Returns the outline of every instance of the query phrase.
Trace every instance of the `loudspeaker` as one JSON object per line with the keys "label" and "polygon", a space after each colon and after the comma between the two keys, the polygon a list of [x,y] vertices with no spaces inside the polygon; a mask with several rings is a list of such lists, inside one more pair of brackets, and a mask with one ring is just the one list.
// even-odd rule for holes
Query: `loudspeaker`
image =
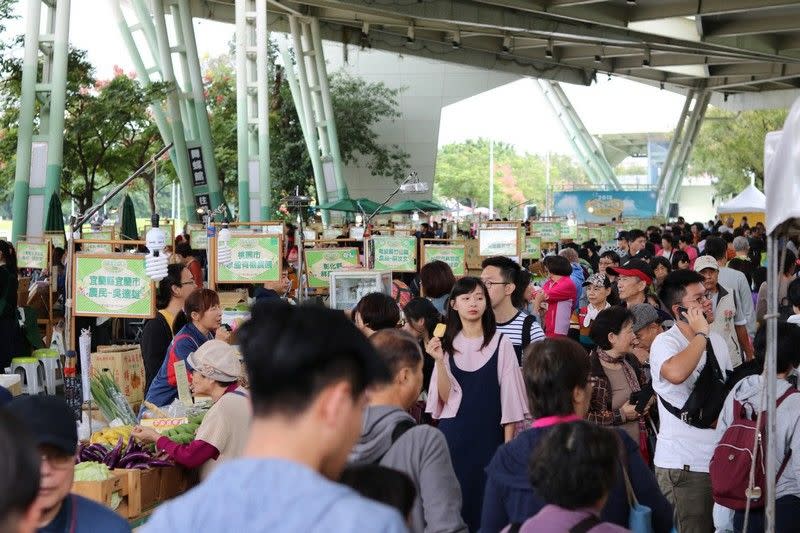
{"label": "loudspeaker", "polygon": [[669,204],[668,214],[668,218],[678,218],[679,214],[679,205],[677,202],[673,202]]}

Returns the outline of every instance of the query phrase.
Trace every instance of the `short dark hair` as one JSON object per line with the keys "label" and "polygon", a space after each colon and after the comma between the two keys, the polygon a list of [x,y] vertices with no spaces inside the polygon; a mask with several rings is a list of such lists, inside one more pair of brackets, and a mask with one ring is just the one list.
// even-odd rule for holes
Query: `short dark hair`
{"label": "short dark hair", "polygon": [[553,255],[551,256],[546,256],[543,260],[543,266],[552,274],[563,276],[570,276],[572,273],[572,265],[568,259],[559,255]]}
{"label": "short dark hair", "polygon": [[426,297],[437,298],[450,293],[456,281],[456,279],[450,266],[446,263],[442,261],[437,260],[425,264],[421,269],[419,275],[420,282]]}
{"label": "short dark hair", "polygon": [[601,349],[606,350],[613,348],[608,338],[609,333],[619,334],[625,325],[634,321],[634,315],[625,307],[617,306],[613,306],[600,312],[592,323],[590,330],[590,337]]}
{"label": "short dark hair", "polygon": [[599,255],[600,259],[606,258],[610,260],[615,264],[619,265],[621,260],[621,259],[618,253],[612,250],[608,250]]}
{"label": "short dark hair", "polygon": [[424,319],[424,324],[429,336],[433,336],[433,332],[437,324],[442,322],[443,318],[432,302],[426,298],[417,297],[410,300],[403,309],[403,313],[407,319],[414,320]]}
{"label": "short dark hair", "polygon": [[677,243],[676,242],[673,233],[669,232],[664,232],[661,236],[661,240],[664,241],[664,240],[668,241],[671,245],[671,246],[675,247]]}
{"label": "short dark hair", "polygon": [[538,495],[547,503],[571,510],[591,507],[606,497],[615,483],[616,467],[619,457],[619,437],[610,429],[582,420],[573,422],[559,424],[552,428],[533,451],[530,464],[530,480]]}
{"label": "short dark hair", "polygon": [[384,329],[376,333],[370,337],[370,342],[376,350],[378,354],[388,366],[393,377],[396,375],[404,368],[415,367],[422,362],[423,358],[422,352],[419,344],[415,338],[410,334],[404,331],[396,329]]}
{"label": "short dark hair", "polygon": [[458,296],[469,294],[480,288],[483,292],[486,304],[486,308],[481,319],[484,338],[481,348],[485,348],[491,341],[495,334],[497,329],[495,316],[492,308],[490,304],[490,299],[487,288],[479,278],[467,276],[458,280],[454,286],[450,296],[450,303],[448,310],[446,324],[446,331],[442,341],[443,350],[451,355],[455,353],[453,341],[457,335],[463,328],[459,314],[451,305],[455,302]]}
{"label": "short dark hair", "polygon": [[679,304],[686,294],[686,286],[704,282],[704,277],[700,274],[692,270],[673,270],[665,279],[659,292],[659,298],[663,303],[671,312],[672,306]]}
{"label": "short dark hair", "polygon": [[190,244],[186,241],[182,241],[176,245],[174,251],[177,254],[187,258],[193,255],[193,251]]}
{"label": "short dark hair", "polygon": [[693,237],[691,233],[689,232],[683,232],[678,236],[679,241],[689,244],[693,244]]}
{"label": "short dark hair", "polygon": [[198,288],[191,293],[184,302],[184,312],[188,321],[192,322],[192,313],[196,312],[201,315],[211,308],[220,304],[220,300],[218,294],[213,290],[205,288]]}
{"label": "short dark hair", "polygon": [[417,494],[416,486],[409,476],[401,471],[377,464],[347,465],[340,478],[340,483],[348,486],[365,498],[387,505],[399,511],[403,517],[408,517],[412,511]]}
{"label": "short dark hair", "polygon": [[633,229],[628,231],[628,239],[629,241],[633,241],[637,239],[642,237],[646,238],[646,236],[645,232],[640,229]]}
{"label": "short dark hair", "polygon": [[689,263],[690,259],[687,252],[680,250],[674,250],[672,257],[672,270],[679,270],[679,263],[684,262]]}
{"label": "short dark hair", "polygon": [[187,267],[180,263],[168,264],[167,276],[158,282],[158,286],[156,302],[157,309],[165,309],[169,304],[172,297],[172,287],[175,286],[180,288],[182,283],[181,279],[183,270]]}
{"label": "short dark hair", "polygon": [[4,409],[0,409],[0,530],[5,531],[9,528],[13,532],[16,520],[27,512],[36,499],[39,491],[40,483],[40,456],[34,439],[23,422]]}
{"label": "short dark hair", "polygon": [[515,288],[511,295],[511,299],[512,305],[516,308],[520,308],[524,307],[526,303],[525,298],[525,294],[529,286],[532,279],[532,275],[530,271],[523,269],[517,277],[517,283],[515,284]]}
{"label": "short dark hair", "polygon": [[523,365],[523,374],[530,411],[535,419],[549,416],[574,414],[573,391],[576,387],[587,387],[590,370],[589,360],[583,347],[575,341],[567,338],[551,338],[531,344],[527,347]]}
{"label": "short dark hair", "polygon": [[239,328],[237,335],[248,374],[254,416],[261,417],[277,414],[292,416],[303,412],[325,388],[341,380],[350,383],[352,398],[357,398],[371,385],[387,381],[391,376],[387,365],[377,354],[367,339],[342,312],[318,306],[294,306],[277,299],[258,300],[253,306],[250,319]]}
{"label": "short dark hair", "polygon": [[800,278],[796,278],[788,285],[787,292],[787,297],[790,302],[793,306],[800,307]]}
{"label": "short dark hair", "polygon": [[[777,359],[776,369],[777,373],[785,373],[800,365],[800,353],[798,353],[797,346],[800,345],[800,326],[791,323],[779,321],[777,324],[777,345],[776,349]],[[753,343],[755,359],[757,364],[759,373],[763,372],[765,360],[767,340],[767,324],[763,323],[759,328],[755,335]]]}
{"label": "short dark hair", "polygon": [[795,271],[797,267],[796,263],[797,259],[794,253],[790,250],[786,249],[785,252],[785,258],[783,264],[782,270],[783,274],[787,276],[791,274]]}
{"label": "short dark hair", "polygon": [[398,304],[391,296],[381,293],[376,292],[365,295],[357,304],[352,315],[358,314],[363,321],[364,325],[375,331],[384,329],[397,327],[400,319],[400,310]]}
{"label": "short dark hair", "polygon": [[660,256],[656,256],[651,259],[650,264],[651,267],[654,271],[656,267],[660,265],[666,268],[669,273],[673,270],[671,262],[666,257]]}
{"label": "short dark hair", "polygon": [[495,267],[499,269],[504,282],[516,284],[519,276],[522,270],[521,266],[515,261],[505,256],[495,256],[486,258],[482,261],[481,268],[484,269],[488,267]]}
{"label": "short dark hair", "polygon": [[727,251],[727,244],[721,237],[709,237],[705,243],[704,253],[718,260],[725,258]]}

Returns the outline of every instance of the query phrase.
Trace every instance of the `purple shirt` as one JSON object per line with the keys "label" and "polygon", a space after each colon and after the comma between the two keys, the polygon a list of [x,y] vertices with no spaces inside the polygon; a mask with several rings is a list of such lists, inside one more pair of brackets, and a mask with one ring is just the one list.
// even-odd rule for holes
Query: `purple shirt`
{"label": "purple shirt", "polygon": [[[584,520],[591,514],[599,516],[598,512],[592,509],[585,509],[571,510],[562,508],[555,505],[547,505],[537,514],[523,523],[520,529],[520,533],[567,533],[570,529]],[[609,522],[602,522],[589,530],[590,533],[624,533],[630,530]],[[507,527],[504,531],[509,531]]]}

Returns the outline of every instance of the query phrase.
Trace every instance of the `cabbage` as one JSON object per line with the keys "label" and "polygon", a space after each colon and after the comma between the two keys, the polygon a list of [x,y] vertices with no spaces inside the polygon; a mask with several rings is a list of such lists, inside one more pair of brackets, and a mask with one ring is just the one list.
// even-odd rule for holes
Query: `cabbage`
{"label": "cabbage", "polygon": [[[103,481],[112,478],[113,474],[107,465],[98,462],[88,461],[75,465],[74,476],[74,481]],[[116,510],[122,500],[119,490],[111,494],[110,506],[112,510]]]}

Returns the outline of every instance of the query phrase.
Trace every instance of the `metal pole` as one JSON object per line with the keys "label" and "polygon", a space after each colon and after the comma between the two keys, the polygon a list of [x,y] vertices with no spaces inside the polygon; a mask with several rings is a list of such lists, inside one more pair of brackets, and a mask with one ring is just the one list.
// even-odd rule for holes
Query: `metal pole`
{"label": "metal pole", "polygon": [[267,7],[267,0],[256,0],[256,57],[257,75],[258,141],[259,167],[259,184],[261,211],[260,219],[264,221],[270,220],[272,211],[272,187],[270,173],[270,148],[268,86],[268,55],[269,37]]}
{"label": "metal pole", "polygon": [[53,58],[50,101],[50,116],[45,189],[44,199],[45,205],[49,205],[50,196],[58,193],[61,178],[63,161],[63,149],[65,114],[66,98],[66,83],[68,63],[68,42],[70,11],[70,0],[58,0],[55,9],[55,28],[53,46]]}
{"label": "metal pole", "polygon": [[248,83],[247,74],[247,12],[247,0],[235,0],[235,16],[236,34],[235,49],[236,61],[237,141],[238,163],[237,168],[239,211],[239,222],[250,222],[249,187],[249,171],[248,116],[247,107],[248,103],[247,88]]}
{"label": "metal pole", "polygon": [[[197,114],[196,106],[204,104],[204,100],[196,101],[192,89],[192,80],[190,76],[189,65],[187,54],[187,46],[181,13],[178,5],[172,3],[169,7],[174,29],[174,37],[176,41],[176,45],[172,50],[178,53],[181,75],[181,81],[179,94],[183,109],[185,110],[184,123],[187,132],[186,136],[191,139],[199,139],[199,134],[197,120]],[[188,18],[189,27],[191,31],[191,13]]]}
{"label": "metal pole", "polygon": [[317,67],[319,83],[327,132],[329,140],[330,154],[333,160],[338,199],[345,199],[349,197],[348,189],[344,177],[343,164],[341,155],[337,128],[330,91],[330,87],[324,55],[318,18],[311,18],[311,29]]}
{"label": "metal pole", "polygon": [[551,155],[548,150],[546,153],[545,178],[546,176],[545,205],[545,216],[550,216],[550,204],[551,174]]}
{"label": "metal pole", "polygon": [[191,186],[191,174],[183,124],[181,118],[180,108],[171,57],[171,50],[165,20],[165,15],[162,0],[153,0],[152,5],[156,36],[160,55],[163,80],[167,83],[173,84],[173,89],[169,91],[166,98],[167,102],[167,110],[172,123],[173,142],[175,147],[177,167],[176,171],[184,186],[183,191],[187,222],[192,222],[196,220],[196,214],[192,208],[194,201]]}
{"label": "metal pole", "polygon": [[[317,138],[314,134],[315,130],[314,119],[308,82],[304,66],[304,53],[300,36],[299,22],[296,17],[290,15],[289,19],[294,49],[297,56],[297,70],[298,82],[308,132],[307,141],[307,146],[314,174],[317,197],[320,204],[327,203],[327,194]],[[329,214],[323,210],[323,225],[329,226]]]}
{"label": "metal pole", "polygon": [[489,216],[492,217],[494,216],[494,141],[491,137],[489,148]]}
{"label": "metal pole", "polygon": [[180,16],[188,69],[189,81],[195,106],[197,126],[202,149],[210,200],[212,210],[222,204],[224,200],[220,186],[218,170],[214,153],[214,148],[207,111],[200,61],[197,51],[197,46],[190,8],[188,0],[178,0],[178,5]]}
{"label": "metal pole", "polygon": [[688,158],[698,133],[707,109],[710,98],[710,91],[702,91],[698,97],[683,140],[676,160],[669,177],[667,193],[664,204],[662,204],[662,213],[664,205],[668,208],[669,203],[673,200],[682,182],[683,177]]}
{"label": "metal pole", "polygon": [[325,158],[330,155],[330,150],[326,128],[326,124],[323,107],[322,100],[319,89],[319,71],[317,63],[317,51],[314,45],[309,25],[310,23],[300,20],[300,28],[303,50],[302,59],[304,68],[306,72],[314,117],[319,139],[319,145],[322,157]]}
{"label": "metal pole", "polygon": [[766,347],[764,377],[766,387],[767,421],[766,482],[765,530],[770,533],[775,532],[775,500],[777,453],[777,438],[771,437],[777,435],[776,414],[776,405],[777,357],[776,352],[777,340],[778,294],[779,274],[783,263],[779,260],[776,234],[772,233],[767,240],[768,269],[767,320],[767,343]]}
{"label": "metal pole", "polygon": [[19,236],[25,234],[27,230],[28,201],[34,121],[37,74],[38,70],[38,50],[39,30],[42,4],[40,0],[28,0],[27,20],[23,61],[19,119],[15,174],[12,225],[12,241],[16,242]]}
{"label": "metal pole", "polygon": [[659,202],[662,202],[662,188],[669,172],[678,146],[681,142],[684,126],[688,115],[691,102],[694,97],[695,93],[694,89],[690,89],[687,93],[683,108],[680,115],[678,122],[674,131],[667,155],[662,168],[656,188]]}

